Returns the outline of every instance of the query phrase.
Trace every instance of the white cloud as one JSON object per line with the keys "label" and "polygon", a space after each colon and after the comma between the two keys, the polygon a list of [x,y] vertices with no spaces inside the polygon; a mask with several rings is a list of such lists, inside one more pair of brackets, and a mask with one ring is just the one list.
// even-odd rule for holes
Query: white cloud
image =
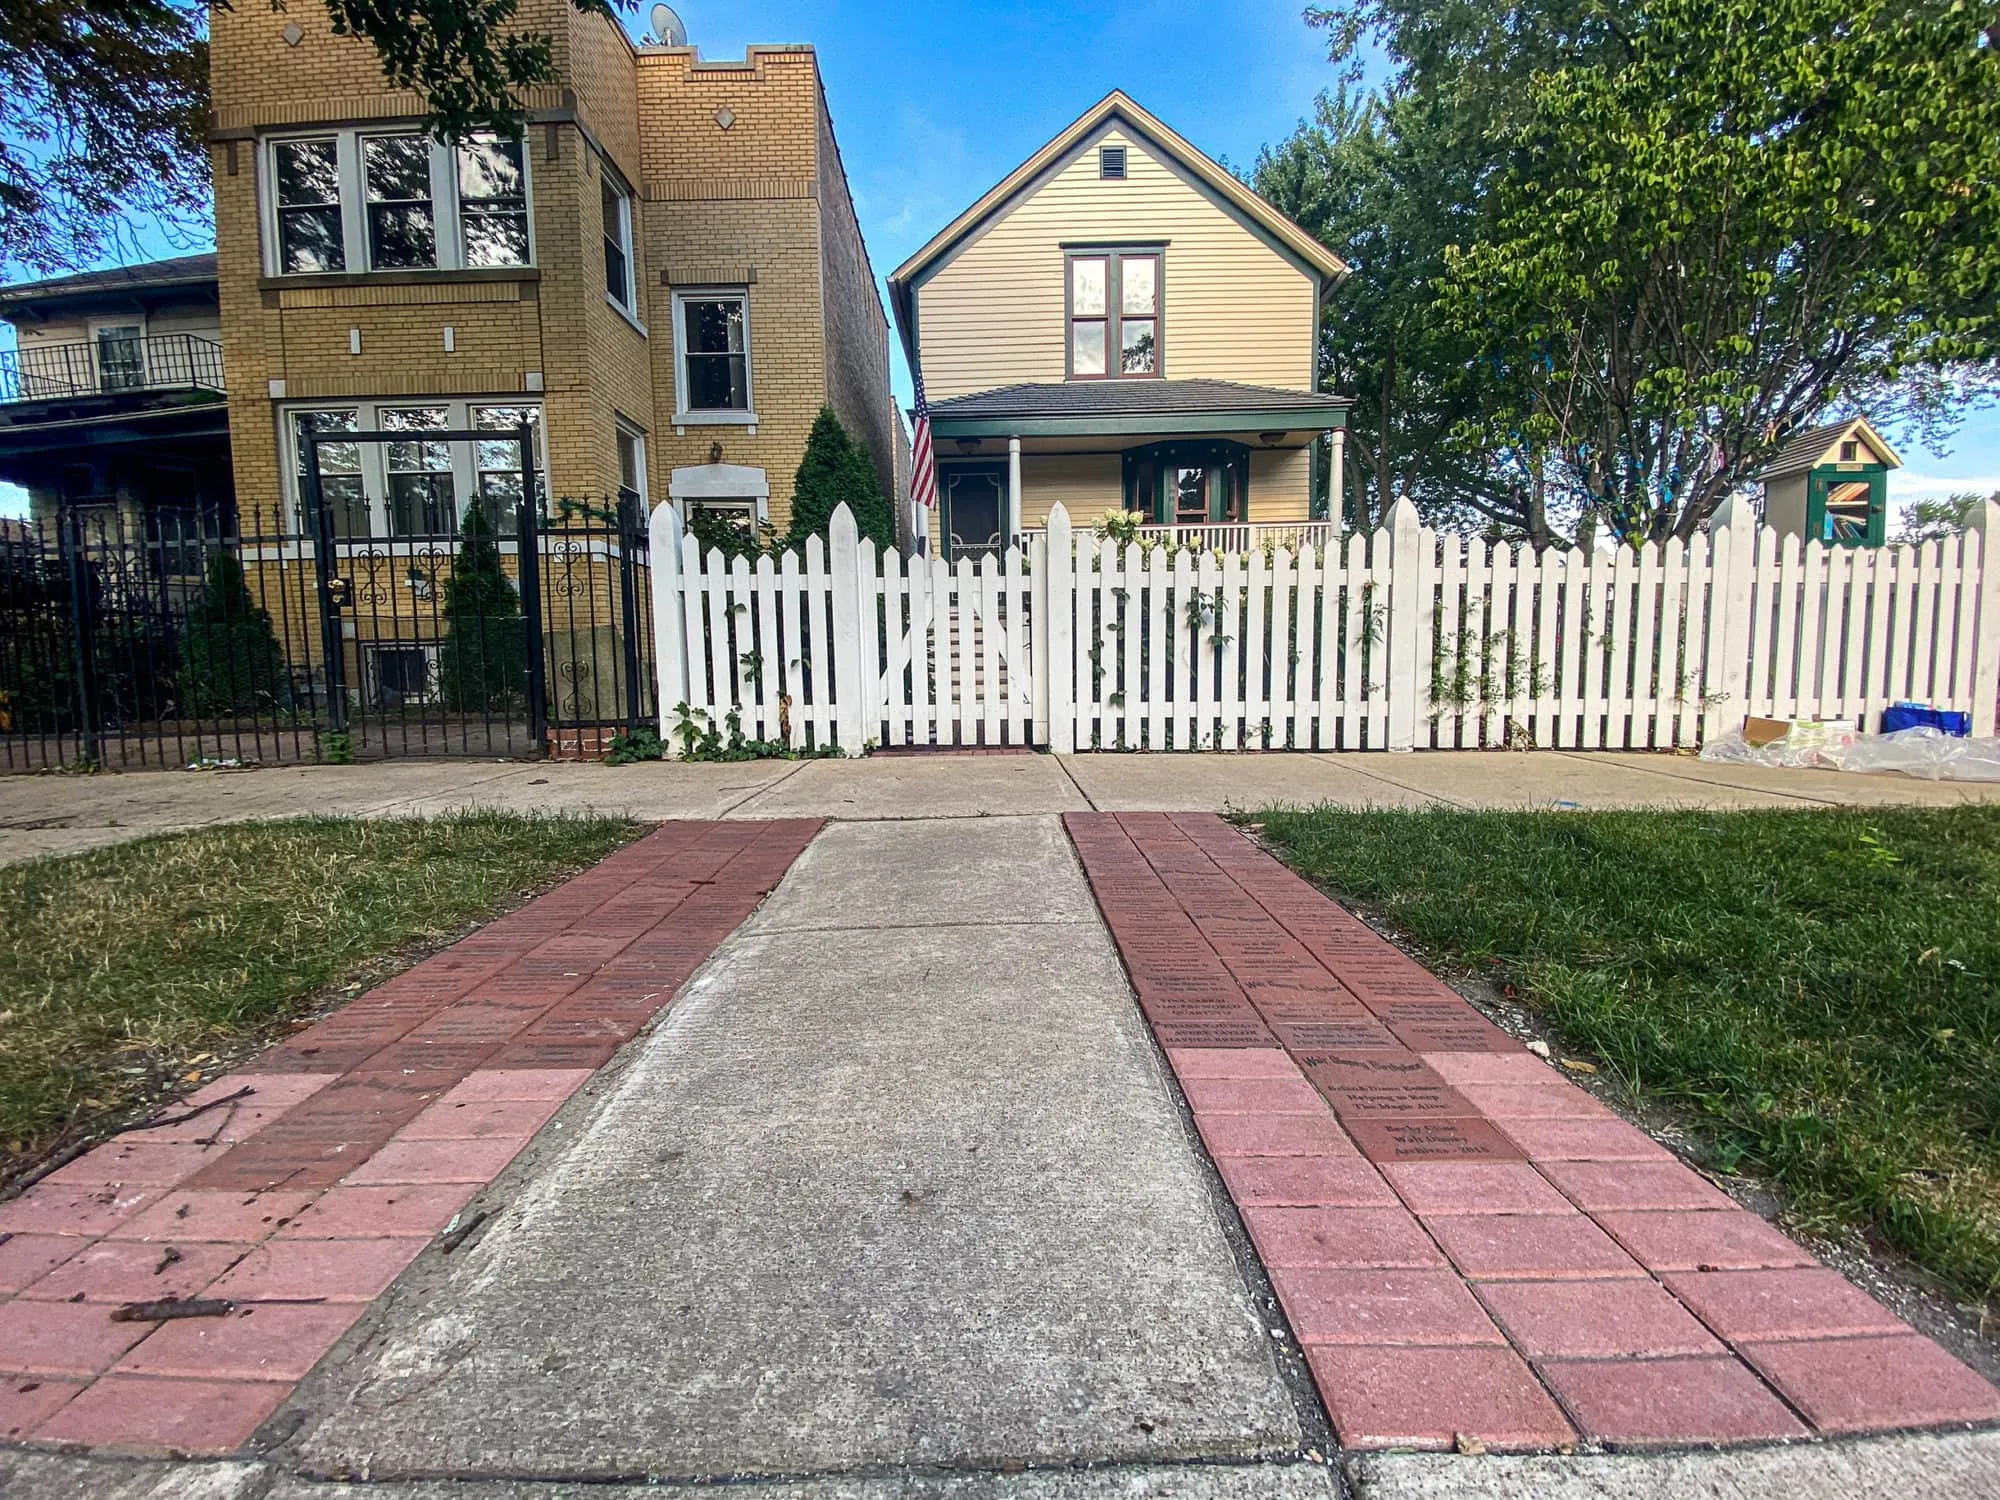
{"label": "white cloud", "polygon": [[1955,494],[1967,493],[1990,494],[2000,491],[2000,473],[1964,475],[1936,475],[1908,469],[1891,471],[1888,480],[1888,497],[1892,504],[1900,505],[1923,499],[1939,498]]}

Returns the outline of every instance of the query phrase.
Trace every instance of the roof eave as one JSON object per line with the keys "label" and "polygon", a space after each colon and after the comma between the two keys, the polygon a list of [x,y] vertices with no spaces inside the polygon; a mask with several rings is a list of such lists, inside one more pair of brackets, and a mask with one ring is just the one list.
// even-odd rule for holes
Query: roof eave
{"label": "roof eave", "polygon": [[1316,409],[1219,410],[1178,412],[950,416],[932,412],[932,432],[935,439],[1003,437],[1076,437],[1199,436],[1236,432],[1320,433],[1345,428],[1347,410],[1345,406]]}

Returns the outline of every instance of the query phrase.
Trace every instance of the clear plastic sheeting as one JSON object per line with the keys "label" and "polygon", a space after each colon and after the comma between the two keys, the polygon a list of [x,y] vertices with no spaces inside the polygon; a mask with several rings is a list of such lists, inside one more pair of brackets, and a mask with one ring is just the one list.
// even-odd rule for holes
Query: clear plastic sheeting
{"label": "clear plastic sheeting", "polygon": [[1882,735],[1862,734],[1842,725],[1805,722],[1768,744],[1752,746],[1740,731],[1731,731],[1703,745],[1700,760],[1771,767],[1827,769],[1861,773],[1895,772],[1928,780],[2000,781],[2000,738],[1954,737],[1926,725]]}

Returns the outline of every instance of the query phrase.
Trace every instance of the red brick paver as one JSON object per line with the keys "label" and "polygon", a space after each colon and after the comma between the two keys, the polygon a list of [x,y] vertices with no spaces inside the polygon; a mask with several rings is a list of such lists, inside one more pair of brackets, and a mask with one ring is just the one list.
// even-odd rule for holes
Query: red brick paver
{"label": "red brick paver", "polygon": [[2000,1419],[2000,1393],[1499,1030],[1424,969],[1211,815],[1069,814],[1066,823],[1148,1017],[1272,1279],[1345,1447],[1550,1448],[1581,1439],[1621,1446],[1745,1442]]}
{"label": "red brick paver", "polygon": [[[81,1444],[124,1452],[222,1454],[239,1448],[397,1277],[616,1049],[635,1034],[775,885],[821,826],[815,819],[771,822],[669,823],[560,887],[392,979],[165,1112],[169,1118],[214,1105],[177,1123],[127,1133],[91,1151],[0,1207],[0,1440]],[[195,1296],[234,1303],[225,1317],[112,1322],[118,1304]]]}

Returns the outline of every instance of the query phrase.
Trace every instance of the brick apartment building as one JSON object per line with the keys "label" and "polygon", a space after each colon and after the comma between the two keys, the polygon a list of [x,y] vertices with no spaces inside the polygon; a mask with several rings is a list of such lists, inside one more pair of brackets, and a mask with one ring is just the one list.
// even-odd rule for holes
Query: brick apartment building
{"label": "brick apartment building", "polygon": [[[419,99],[388,87],[367,44],[335,35],[315,0],[216,10],[212,22],[217,267],[235,490],[240,514],[296,514],[299,430],[503,429],[528,419],[544,434],[537,457],[547,494],[603,498],[623,491],[787,525],[793,478],[811,422],[825,404],[871,452],[886,494],[897,495],[899,422],[888,390],[888,330],[842,169],[813,49],[757,46],[741,61],[705,62],[692,47],[636,47],[613,22],[559,0],[522,0],[520,25],[552,36],[557,82],[528,92],[524,137],[444,146],[421,133]],[[476,497],[502,510],[519,479],[512,443],[423,442],[322,447],[323,488],[342,532],[396,535],[448,529]]]}

